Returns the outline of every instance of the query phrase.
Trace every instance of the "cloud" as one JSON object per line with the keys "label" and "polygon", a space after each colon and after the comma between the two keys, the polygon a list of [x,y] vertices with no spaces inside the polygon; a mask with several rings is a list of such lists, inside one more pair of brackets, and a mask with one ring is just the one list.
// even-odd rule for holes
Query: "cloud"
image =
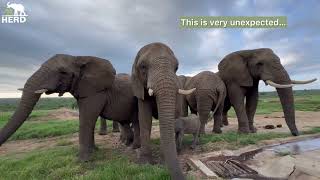
{"label": "cloud", "polygon": [[[168,44],[173,50],[179,61],[179,67],[178,74],[187,74],[192,75],[205,70],[217,71],[217,65],[222,58],[229,53],[242,49],[250,48],[267,47],[271,48],[278,54],[291,76],[301,80],[307,73],[320,76],[316,67],[319,63],[318,49],[320,40],[318,34],[320,23],[318,13],[319,5],[318,1],[299,2],[268,0],[251,1],[245,0],[238,1],[228,0],[224,1],[210,0],[198,2],[182,0],[174,1],[169,0],[159,1],[151,1],[145,0],[134,2],[126,0],[92,1],[86,0],[27,1],[15,0],[24,5],[29,16],[27,24],[16,24],[12,25],[2,24],[0,30],[1,41],[0,46],[0,92],[7,91],[14,91],[23,85],[26,80],[42,63],[55,54],[60,53],[79,55],[95,55],[110,60],[118,72],[131,73],[131,66],[137,51],[143,46],[151,42],[159,41]],[[179,16],[193,16],[195,15],[233,16],[276,15],[288,15],[288,29],[179,29]],[[6,2],[2,1],[0,6],[5,6]],[[315,87],[320,88],[319,83]]]}

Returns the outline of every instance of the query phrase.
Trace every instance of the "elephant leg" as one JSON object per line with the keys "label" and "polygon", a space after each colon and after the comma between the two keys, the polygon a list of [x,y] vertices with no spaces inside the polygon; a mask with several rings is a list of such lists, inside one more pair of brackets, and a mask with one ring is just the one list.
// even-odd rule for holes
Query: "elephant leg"
{"label": "elephant leg", "polygon": [[218,109],[216,111],[213,116],[214,120],[214,124],[212,132],[218,133],[222,133],[221,127],[222,125],[222,115],[224,107],[220,105]]}
{"label": "elephant leg", "polygon": [[113,122],[113,128],[112,132],[120,132],[119,127],[119,126],[118,122],[114,121]]}
{"label": "elephant leg", "polygon": [[228,86],[228,92],[231,104],[232,104],[235,110],[238,120],[238,131],[241,133],[248,133],[250,132],[249,127],[248,118],[245,109],[244,102],[244,98],[245,90],[238,86],[239,85],[231,84],[232,85]]}
{"label": "elephant leg", "polygon": [[133,143],[132,148],[135,149],[139,148],[141,146],[140,139],[140,129],[138,117],[138,112],[135,112],[133,116],[132,121],[134,132],[134,139]]}
{"label": "elephant leg", "polygon": [[121,123],[121,134],[123,137],[123,141],[121,142],[124,142],[126,146],[129,146],[133,141],[133,134],[132,130],[130,126],[131,125],[127,123],[123,123],[122,125]]}
{"label": "elephant leg", "polygon": [[147,100],[143,100],[145,101],[139,99],[138,101],[139,113],[140,137],[141,145],[140,151],[140,155],[139,159],[141,163],[151,163],[152,161],[152,157],[150,145],[150,136],[152,124],[152,109],[151,102]]}
{"label": "elephant leg", "polygon": [[246,111],[248,118],[250,132],[254,133],[258,130],[254,127],[254,117],[256,110],[258,102],[258,86],[256,86],[253,88],[248,92],[247,91],[246,100]]}
{"label": "elephant leg", "polygon": [[100,93],[93,96],[92,96],[78,100],[79,110],[79,117],[80,121],[79,134],[79,140],[80,148],[79,157],[80,161],[89,161],[91,153],[93,152],[95,148],[94,139],[94,132],[96,121],[100,114],[103,108],[106,96],[102,93]]}
{"label": "elephant leg", "polygon": [[228,118],[228,111],[230,110],[231,106],[231,104],[229,99],[228,97],[225,99],[223,113],[222,112],[222,117],[223,125],[227,126],[229,125]]}
{"label": "elephant leg", "polygon": [[107,124],[106,119],[105,119],[101,117],[100,118],[100,128],[99,135],[106,135],[107,133]]}

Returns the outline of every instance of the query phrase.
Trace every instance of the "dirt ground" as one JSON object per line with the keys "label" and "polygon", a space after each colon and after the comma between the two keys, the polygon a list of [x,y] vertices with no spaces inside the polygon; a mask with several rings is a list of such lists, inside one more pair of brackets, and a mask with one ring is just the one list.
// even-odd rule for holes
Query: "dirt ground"
{"label": "dirt ground", "polygon": [[[0,148],[0,155],[5,156],[9,154],[22,154],[29,151],[45,149],[56,146],[59,146],[59,144],[67,142],[69,144],[73,144],[78,146],[78,133],[75,134],[50,138],[42,139],[36,139],[12,141],[7,142],[3,144]],[[257,133],[266,132],[290,132],[286,125],[283,117],[283,113],[273,113],[269,115],[255,115],[255,124],[258,130]],[[103,136],[97,134],[98,130],[96,129],[95,139],[96,143],[99,147],[106,147],[119,150],[123,152],[134,158],[139,154],[137,150],[133,150],[125,146],[119,142],[120,133],[108,133],[107,135]],[[296,121],[299,131],[308,130],[313,127],[320,126],[320,112],[296,112]],[[203,175],[199,171],[192,169],[187,163],[189,157],[198,154],[202,154],[201,149],[196,151],[186,150],[179,156],[183,169],[191,175],[195,175],[203,178]],[[60,109],[55,111],[49,112],[48,116],[53,119],[78,119],[78,115],[77,112],[66,109]],[[233,131],[237,130],[237,122],[236,118],[229,118],[229,126],[223,127],[223,132],[229,131],[233,130]],[[152,138],[158,138],[160,135],[158,126],[156,120],[152,130]],[[269,129],[265,129],[264,126],[268,125],[272,125],[276,126],[280,124],[283,126],[281,128]],[[207,124],[206,129],[206,133],[211,133],[212,128],[213,124],[212,121]],[[279,142],[279,140],[269,140],[263,144],[270,144]],[[291,137],[287,140],[291,140],[297,137]],[[249,149],[256,146],[248,146]]]}

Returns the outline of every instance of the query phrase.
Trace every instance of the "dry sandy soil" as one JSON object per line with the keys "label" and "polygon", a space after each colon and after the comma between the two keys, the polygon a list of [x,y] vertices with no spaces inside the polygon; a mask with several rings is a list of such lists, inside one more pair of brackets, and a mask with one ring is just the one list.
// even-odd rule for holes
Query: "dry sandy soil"
{"label": "dry sandy soil", "polygon": [[[30,151],[42,149],[45,149],[59,145],[63,141],[72,144],[78,145],[78,133],[75,134],[50,138],[42,139],[36,139],[12,141],[7,142],[0,147],[0,156],[11,154],[21,154]],[[266,132],[289,132],[283,117],[283,113],[273,113],[269,115],[255,115],[255,124],[258,130],[257,133]],[[138,154],[138,151],[134,151],[127,147],[126,147],[119,142],[119,133],[110,133],[104,136],[99,136],[96,131],[95,138],[96,144],[100,147],[106,147],[115,149],[119,149],[135,159],[132,155]],[[320,112],[296,112],[296,117],[297,125],[299,130],[308,130],[313,127],[320,126]],[[205,178],[199,171],[192,169],[186,163],[189,156],[201,153],[201,149],[199,150],[192,151],[188,149],[183,151],[179,158],[181,161],[184,171],[188,171],[188,174],[192,174],[202,178]],[[47,119],[78,119],[78,115],[77,112],[66,109],[60,109],[55,111],[49,112],[48,116],[51,117]],[[229,118],[229,126],[223,127],[224,132],[233,130],[237,130],[237,122],[236,118]],[[156,120],[152,130],[152,138],[159,138],[159,128]],[[296,137],[291,137],[284,140],[270,140],[258,144],[262,145],[276,143],[280,141],[292,140]],[[280,124],[283,126],[281,128],[269,129],[264,128],[265,125],[272,125],[276,126]],[[207,124],[206,129],[206,133],[211,133],[212,127],[212,121]],[[248,150],[258,146],[248,146]],[[157,150],[155,156],[158,156],[158,152]],[[156,161],[159,162],[160,158]],[[43,118],[38,120],[44,120]]]}

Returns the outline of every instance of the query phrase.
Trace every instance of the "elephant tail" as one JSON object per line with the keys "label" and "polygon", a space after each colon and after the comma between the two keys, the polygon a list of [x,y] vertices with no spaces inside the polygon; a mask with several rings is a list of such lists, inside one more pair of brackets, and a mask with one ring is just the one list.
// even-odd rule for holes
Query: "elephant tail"
{"label": "elephant tail", "polygon": [[[217,89],[218,97],[217,102],[215,108],[213,112],[213,114],[216,112],[220,105],[222,105],[223,101],[224,103],[225,95],[225,87],[221,86],[223,87],[218,87]],[[213,101],[214,99],[214,98],[210,93],[209,96]]]}

